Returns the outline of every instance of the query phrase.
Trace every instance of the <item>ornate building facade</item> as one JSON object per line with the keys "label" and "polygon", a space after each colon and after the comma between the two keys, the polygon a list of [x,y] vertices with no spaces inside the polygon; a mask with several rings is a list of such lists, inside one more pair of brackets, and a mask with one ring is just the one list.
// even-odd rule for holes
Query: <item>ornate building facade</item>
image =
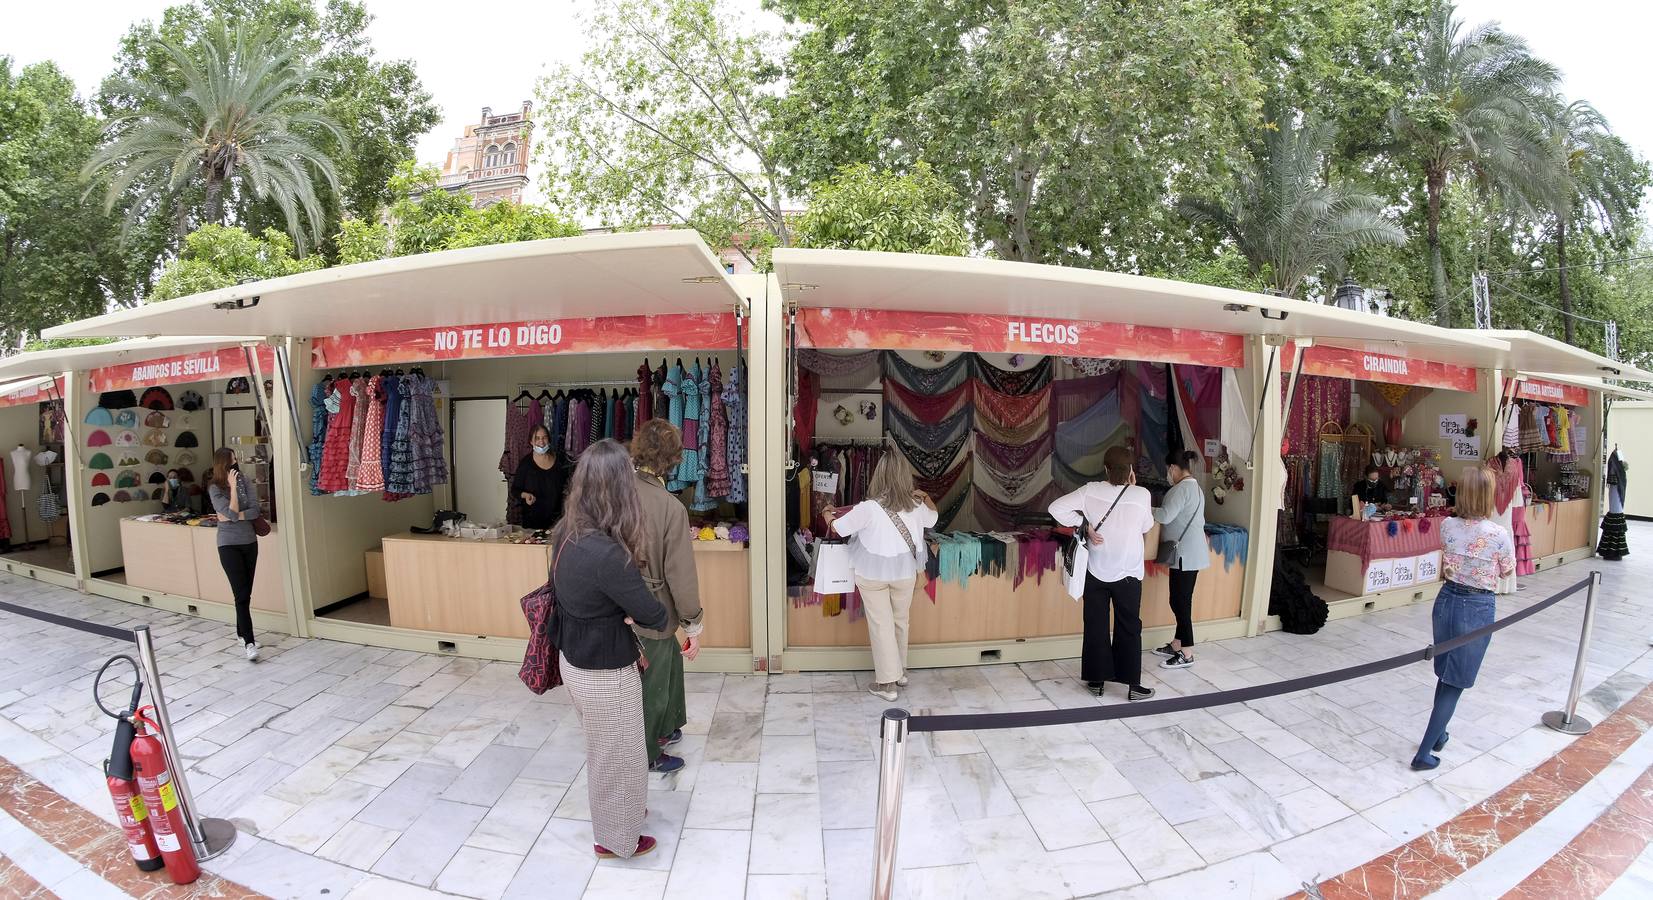
{"label": "ornate building facade", "polygon": [[495,115],[489,107],[483,107],[480,123],[468,125],[447,155],[441,172],[440,187],[451,192],[465,191],[471,195],[475,206],[479,209],[500,202],[521,203],[529,182],[528,165],[531,148],[531,102],[524,100],[519,111]]}

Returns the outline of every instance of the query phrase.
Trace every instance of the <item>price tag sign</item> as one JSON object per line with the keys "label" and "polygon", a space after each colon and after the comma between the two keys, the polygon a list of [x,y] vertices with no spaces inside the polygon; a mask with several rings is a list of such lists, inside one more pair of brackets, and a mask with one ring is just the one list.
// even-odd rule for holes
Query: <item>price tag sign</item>
{"label": "price tag sign", "polygon": [[1439,418],[1439,436],[1443,438],[1454,438],[1464,436],[1468,426],[1468,416],[1464,414],[1441,414]]}
{"label": "price tag sign", "polygon": [[1452,459],[1457,460],[1478,460],[1482,459],[1480,441],[1479,437],[1468,437],[1458,436],[1452,438]]}
{"label": "price tag sign", "polygon": [[1206,439],[1204,442],[1204,455],[1208,458],[1215,459],[1221,455],[1221,442],[1216,439]]}
{"label": "price tag sign", "polygon": [[839,477],[837,473],[823,470],[811,470],[811,493],[817,493],[834,494],[837,490]]}

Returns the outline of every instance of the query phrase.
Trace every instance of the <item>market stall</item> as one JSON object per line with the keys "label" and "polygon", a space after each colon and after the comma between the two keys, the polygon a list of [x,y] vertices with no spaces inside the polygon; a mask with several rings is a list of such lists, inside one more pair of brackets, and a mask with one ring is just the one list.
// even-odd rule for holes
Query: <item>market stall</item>
{"label": "market stall", "polygon": [[[66,330],[114,334],[224,329],[277,336],[289,352],[278,361],[277,393],[289,397],[296,459],[278,489],[304,632],[365,643],[506,659],[520,658],[525,631],[518,600],[545,581],[547,552],[544,532],[525,525],[519,496],[508,488],[534,423],[552,429],[559,467],[567,467],[596,438],[627,439],[641,420],[668,416],[691,436],[685,465],[668,487],[681,496],[696,527],[696,555],[708,614],[701,668],[748,672],[767,663],[752,636],[762,539],[751,526],[763,487],[748,480],[744,450],[761,423],[764,360],[743,352],[759,344],[743,294],[762,298],[763,279],[727,278],[719,262],[692,232],[640,232],[499,245],[379,261],[244,285],[79,323]],[[461,525],[436,530],[452,510],[465,516]]]}
{"label": "market stall", "polygon": [[[771,645],[785,648],[787,669],[864,665],[865,630],[854,594],[819,596],[808,574],[811,546],[822,537],[821,508],[855,503],[881,454],[902,453],[938,506],[939,528],[927,537],[930,563],[910,615],[913,665],[1060,657],[1075,652],[1081,612],[1055,578],[1066,536],[1043,515],[1052,497],[1098,477],[1101,453],[1114,444],[1133,449],[1137,480],[1157,496],[1166,486],[1163,459],[1174,448],[1197,453],[1213,562],[1196,583],[1195,619],[1202,641],[1258,629],[1267,607],[1274,510],[1263,491],[1280,488],[1276,470],[1257,449],[1278,441],[1279,410],[1259,400],[1282,386],[1282,338],[1317,339],[1358,356],[1370,342],[1410,340],[1430,366],[1464,348],[1487,355],[1502,345],[1433,328],[1221,289],[1092,271],[909,255],[786,249],[773,256],[783,298],[778,329],[794,335],[792,423],[776,450],[787,457],[784,558],[771,562],[787,600],[782,616],[772,615]],[[1148,564],[1143,619],[1152,630],[1170,624],[1165,571]],[[1151,533],[1144,558],[1153,557],[1157,537]],[[1168,629],[1147,635],[1149,643],[1168,637]]]}
{"label": "market stall", "polygon": [[28,377],[0,385],[0,493],[0,569],[72,586],[76,578],[70,521],[62,491],[65,478],[63,419],[63,377]]}

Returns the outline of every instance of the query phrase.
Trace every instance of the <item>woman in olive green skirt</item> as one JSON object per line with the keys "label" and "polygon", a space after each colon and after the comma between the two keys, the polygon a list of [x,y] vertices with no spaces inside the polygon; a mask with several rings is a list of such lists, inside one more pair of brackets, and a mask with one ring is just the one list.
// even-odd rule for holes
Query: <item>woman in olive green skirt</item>
{"label": "woman in olive green skirt", "polygon": [[[685,504],[665,488],[665,475],[677,466],[683,453],[679,430],[665,419],[653,419],[644,423],[633,437],[631,449],[639,483],[645,533],[645,558],[642,564],[643,579],[668,612],[668,625],[661,632],[636,627],[648,665],[642,676],[646,743],[651,771],[672,772],[681,769],[685,761],[664,751],[681,739],[681,729],[686,722],[683,660],[697,657],[703,617],[689,521]],[[675,634],[681,628],[687,638],[680,648]]]}

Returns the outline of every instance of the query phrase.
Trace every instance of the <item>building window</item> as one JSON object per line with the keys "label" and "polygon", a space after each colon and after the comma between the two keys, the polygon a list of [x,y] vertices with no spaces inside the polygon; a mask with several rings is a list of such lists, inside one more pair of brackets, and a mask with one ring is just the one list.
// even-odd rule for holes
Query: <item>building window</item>
{"label": "building window", "polygon": [[484,167],[491,168],[500,165],[500,149],[498,145],[489,145],[485,152],[485,156]]}
{"label": "building window", "polygon": [[512,166],[516,164],[516,159],[517,149],[515,143],[507,143],[503,149],[503,160],[502,164],[506,166]]}

